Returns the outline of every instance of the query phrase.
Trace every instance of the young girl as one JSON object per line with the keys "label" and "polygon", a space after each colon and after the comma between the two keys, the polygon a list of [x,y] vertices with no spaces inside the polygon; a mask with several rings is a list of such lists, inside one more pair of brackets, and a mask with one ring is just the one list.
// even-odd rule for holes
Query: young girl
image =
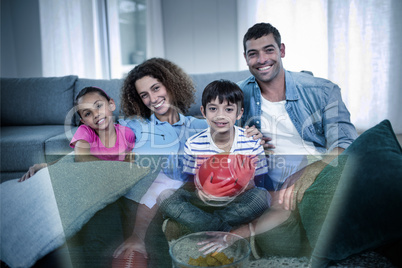
{"label": "young girl", "polygon": [[[81,122],[69,145],[74,149],[75,161],[95,161],[99,160],[118,161],[122,161],[133,162],[133,155],[131,152],[134,147],[135,141],[135,134],[130,128],[113,123],[113,112],[116,108],[114,100],[107,95],[102,89],[95,87],[87,87],[82,89],[76,97],[75,106]],[[39,170],[47,166],[46,162],[32,166],[28,171],[19,181],[24,181],[31,177]]]}
{"label": "young girl", "polygon": [[77,113],[80,117],[81,124],[71,140],[70,145],[74,149],[76,161],[94,161],[98,160],[121,161],[131,161],[132,156],[131,151],[134,147],[135,141],[135,137],[134,133],[130,128],[113,123],[113,112],[116,108],[115,102],[102,89],[95,87],[86,87],[77,95],[76,100]]}

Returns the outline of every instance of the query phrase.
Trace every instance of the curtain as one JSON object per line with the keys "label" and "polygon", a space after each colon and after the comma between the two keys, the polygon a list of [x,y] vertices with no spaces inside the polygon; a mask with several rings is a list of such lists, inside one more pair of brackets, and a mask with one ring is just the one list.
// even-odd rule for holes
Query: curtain
{"label": "curtain", "polygon": [[156,57],[160,57],[164,58],[165,54],[164,47],[164,39],[162,17],[162,7],[161,0],[147,0],[147,19],[146,23],[147,27],[147,58]]}
{"label": "curtain", "polygon": [[[286,47],[286,55],[283,59],[284,67],[288,70],[296,71],[307,70],[312,71],[315,76],[326,77],[328,72],[327,68],[328,56],[328,49],[327,38],[322,38],[327,36],[326,5],[326,1],[308,0],[283,0],[279,1],[273,0],[257,0],[253,1],[243,0],[238,0],[238,14],[239,44],[242,44],[244,35],[249,27],[258,22],[269,22],[278,29],[281,34],[282,40]],[[240,69],[248,69],[243,56],[239,61]],[[239,55],[243,55],[243,44],[240,48]]]}
{"label": "curtain", "polygon": [[[398,117],[402,115],[402,53],[400,49],[402,42],[402,19],[398,13],[402,8],[402,1],[398,0],[260,0],[251,1],[238,0],[238,20],[239,40],[242,44],[242,37],[249,27],[258,22],[269,22],[279,30],[286,47],[286,54],[283,60],[286,69],[292,71],[308,70],[313,72],[315,76],[326,78],[338,84],[341,88],[343,98],[351,114],[351,119],[360,133],[385,119],[390,120],[396,133],[402,133],[402,120]],[[241,58],[239,62],[239,69],[246,69],[245,59]],[[239,52],[243,55],[243,46]]]}
{"label": "curtain", "polygon": [[104,78],[105,74],[105,64],[100,46],[101,42],[99,40],[102,36],[102,30],[98,26],[98,15],[96,5],[96,0],[83,1],[79,0],[39,0],[41,36],[42,48],[43,76],[60,76],[72,74],[87,78]]}
{"label": "curtain", "polygon": [[402,119],[398,117],[402,116],[402,81],[401,77],[402,71],[402,54],[400,50],[402,43],[402,17],[396,12],[402,10],[402,0],[369,0],[342,1],[330,0],[328,6],[329,38],[329,78],[342,85],[344,99],[351,113],[352,121],[359,130],[364,130],[385,119],[389,119],[397,133],[402,133]]}

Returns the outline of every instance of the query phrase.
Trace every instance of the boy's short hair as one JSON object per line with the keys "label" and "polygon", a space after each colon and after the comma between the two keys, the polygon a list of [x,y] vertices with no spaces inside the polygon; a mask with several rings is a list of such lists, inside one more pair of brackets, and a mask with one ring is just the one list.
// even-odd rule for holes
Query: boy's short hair
{"label": "boy's short hair", "polygon": [[227,101],[228,103],[237,104],[240,111],[244,106],[244,99],[243,92],[237,84],[231,81],[222,79],[220,80],[216,80],[208,84],[205,88],[202,95],[202,105],[206,110],[206,105],[210,102],[218,97],[220,103],[223,103],[223,101]]}

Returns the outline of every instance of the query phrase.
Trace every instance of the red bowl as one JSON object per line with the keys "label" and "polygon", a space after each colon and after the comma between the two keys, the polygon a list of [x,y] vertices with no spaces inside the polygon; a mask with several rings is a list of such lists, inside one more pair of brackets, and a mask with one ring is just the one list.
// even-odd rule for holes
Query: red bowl
{"label": "red bowl", "polygon": [[[231,181],[234,185],[235,192],[229,196],[234,196],[239,194],[242,190],[248,183],[251,178],[236,178],[234,171],[234,165],[235,161],[239,158],[247,157],[247,156],[236,154],[221,153],[212,156],[207,159],[200,167],[197,176],[196,181],[196,185],[198,189],[209,195],[215,195],[202,188],[206,180],[210,180],[213,184],[217,184],[222,181],[227,179],[231,179]],[[214,176],[212,178],[208,176],[213,172]]]}

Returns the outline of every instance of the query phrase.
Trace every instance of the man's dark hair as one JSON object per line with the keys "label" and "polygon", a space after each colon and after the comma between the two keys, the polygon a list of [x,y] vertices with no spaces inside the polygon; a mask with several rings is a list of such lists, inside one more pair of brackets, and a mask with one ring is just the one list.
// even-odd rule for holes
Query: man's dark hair
{"label": "man's dark hair", "polygon": [[223,103],[225,101],[232,104],[237,104],[239,110],[244,107],[244,101],[243,92],[237,84],[231,81],[222,79],[220,80],[216,80],[208,84],[205,88],[202,95],[202,105],[206,110],[206,105],[210,102],[218,97],[220,103]]}
{"label": "man's dark hair", "polygon": [[248,40],[261,38],[263,36],[268,35],[272,33],[274,36],[275,41],[280,49],[281,43],[281,37],[279,32],[275,27],[268,23],[258,23],[249,28],[248,30],[244,36],[243,41],[244,52],[246,53],[246,43]]}

